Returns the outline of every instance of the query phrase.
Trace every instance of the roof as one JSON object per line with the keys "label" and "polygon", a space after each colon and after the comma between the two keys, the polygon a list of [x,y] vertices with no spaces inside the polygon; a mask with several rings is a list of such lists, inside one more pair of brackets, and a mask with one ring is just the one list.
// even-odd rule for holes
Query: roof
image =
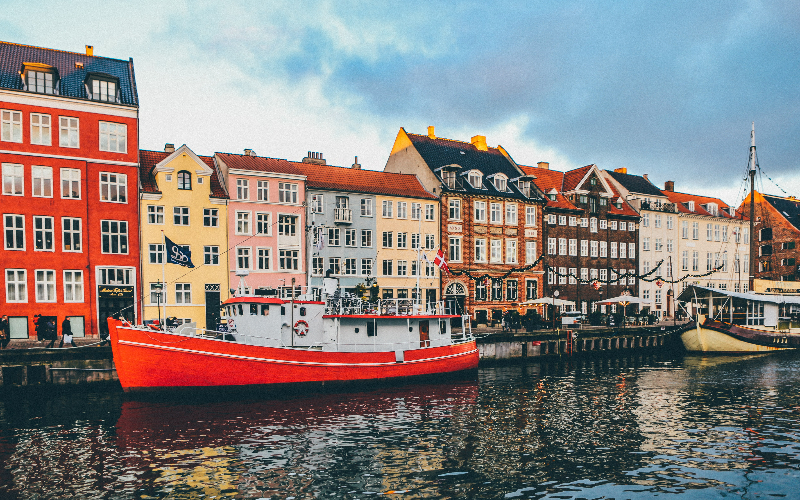
{"label": "roof", "polygon": [[626,189],[630,192],[640,194],[652,196],[664,196],[664,193],[642,176],[606,170],[607,173]]}
{"label": "roof", "polygon": [[[139,152],[139,169],[140,173],[139,178],[141,192],[161,194],[154,175],[154,169],[156,165],[172,154],[172,152],[141,150]],[[213,157],[203,156],[197,156],[214,172],[210,177],[210,186],[211,192],[210,197],[224,199],[228,199],[229,197],[220,180],[220,173],[214,162]]]}
{"label": "roof", "polygon": [[746,300],[778,304],[800,304],[800,296],[795,295],[769,294],[757,294],[753,292],[736,292],[725,290],[705,287],[697,285],[690,285],[678,295],[678,300],[685,302],[692,301],[696,299],[701,302],[706,301],[710,295],[714,299],[725,299],[729,297]]}
{"label": "roof", "polygon": [[299,163],[298,166],[307,177],[306,186],[310,189],[317,189],[356,192],[380,195],[409,197],[435,200],[437,197],[425,190],[416,175],[357,169],[325,165],[317,165],[306,163]]}
{"label": "roof", "polygon": [[[716,216],[702,206],[711,203],[715,203],[720,208],[728,210],[730,207],[724,202],[717,198],[684,193],[672,191],[663,191],[670,202],[675,203],[677,208],[680,213],[708,216],[713,216],[727,218],[738,218],[732,216],[727,212],[719,211]],[[694,201],[694,211],[688,209],[688,201]]]}
{"label": "roof", "polygon": [[[488,177],[498,174],[504,174],[510,181],[525,174],[502,152],[500,147],[496,148],[487,147],[486,151],[479,149],[471,143],[441,138],[432,138],[427,135],[420,135],[405,132],[415,148],[431,170],[438,174],[437,170],[442,167],[453,165],[458,167],[456,177],[459,181],[454,191],[493,196],[500,196],[528,200],[517,187],[514,183],[508,182],[509,191],[503,192],[496,189],[491,181],[487,181]],[[483,176],[482,188],[474,188],[464,177],[472,170],[479,170]],[[442,190],[451,190],[444,186]]]}
{"label": "roof", "polygon": [[54,67],[58,72],[60,80],[60,95],[72,98],[89,99],[83,82],[89,73],[98,73],[118,78],[122,105],[139,106],[132,59],[124,60],[95,56],[89,56],[85,54],[45,48],[0,41],[0,88],[24,91],[22,78],[20,72],[23,68],[23,63],[40,63]]}
{"label": "roof", "polygon": [[797,229],[800,230],[800,200],[789,198],[785,198],[772,195],[766,195],[762,194],[763,198],[778,211],[781,215],[785,217],[789,223]]}
{"label": "roof", "polygon": [[215,153],[230,169],[245,170],[276,173],[282,174],[305,175],[305,173],[298,167],[303,164],[282,159],[267,157],[225,153]]}

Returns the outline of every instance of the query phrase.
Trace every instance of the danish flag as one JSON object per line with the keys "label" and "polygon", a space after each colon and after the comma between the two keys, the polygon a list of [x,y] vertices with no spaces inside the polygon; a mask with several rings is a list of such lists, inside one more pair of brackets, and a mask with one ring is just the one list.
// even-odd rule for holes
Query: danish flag
{"label": "danish flag", "polygon": [[434,259],[434,264],[438,266],[441,270],[442,269],[449,274],[450,274],[449,268],[446,262],[444,254],[441,248],[439,248],[436,255]]}

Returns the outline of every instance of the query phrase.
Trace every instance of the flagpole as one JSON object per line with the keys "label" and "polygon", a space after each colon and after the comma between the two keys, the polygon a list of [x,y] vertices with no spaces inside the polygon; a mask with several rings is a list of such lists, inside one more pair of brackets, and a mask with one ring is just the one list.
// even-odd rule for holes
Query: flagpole
{"label": "flagpole", "polygon": [[160,293],[162,294],[163,302],[163,318],[164,324],[159,326],[163,329],[161,330],[166,330],[165,326],[167,321],[166,320],[166,307],[167,297],[165,275],[165,262],[167,257],[166,244],[166,240],[164,230],[161,230],[162,234],[163,251],[162,258],[162,287]]}

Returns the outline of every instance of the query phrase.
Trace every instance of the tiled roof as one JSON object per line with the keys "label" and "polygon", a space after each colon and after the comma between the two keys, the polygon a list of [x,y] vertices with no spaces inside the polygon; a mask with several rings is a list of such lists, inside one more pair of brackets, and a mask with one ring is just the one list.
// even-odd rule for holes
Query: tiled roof
{"label": "tiled roof", "polygon": [[[725,202],[717,198],[703,196],[671,191],[663,191],[670,202],[675,203],[680,213],[688,213],[698,215],[715,216],[701,206],[709,203],[713,203],[717,204],[718,208],[727,210],[725,212],[719,211],[717,217],[732,218],[728,213],[729,207]],[[694,211],[689,210],[688,205],[689,200],[694,202]]]}
{"label": "tiled roof", "polygon": [[[139,150],[139,167],[140,173],[139,177],[140,185],[140,191],[148,193],[161,193],[158,187],[153,170],[156,165],[172,154],[164,151],[157,151]],[[229,197],[220,180],[220,173],[215,164],[213,157],[203,156],[198,156],[213,172],[210,176],[210,187],[211,191],[210,198],[228,199]]]}
{"label": "tiled roof", "polygon": [[[494,196],[501,196],[522,199],[527,199],[512,182],[508,182],[509,192],[499,192],[487,177],[496,174],[503,174],[510,180],[520,177],[523,173],[497,148],[488,147],[485,152],[470,143],[442,138],[430,138],[430,136],[406,133],[418,152],[431,170],[435,172],[441,167],[451,165],[459,165],[456,175],[458,184],[455,191]],[[483,189],[475,188],[466,180],[465,175],[472,170],[479,170],[483,175]]]}
{"label": "tiled roof", "polygon": [[565,172],[565,176],[563,190],[566,191],[571,191],[578,188],[578,185],[583,178],[587,175],[588,171],[592,169],[593,165],[589,165],[582,167]]}
{"label": "tiled roof", "polygon": [[[23,63],[40,63],[49,65],[57,69],[60,80],[60,95],[73,98],[89,99],[84,84],[87,74],[92,73],[99,73],[116,77],[119,81],[121,97],[121,104],[138,106],[138,98],[134,75],[132,59],[122,60],[38,47],[0,41],[0,88],[23,91],[23,83],[19,72],[23,69]],[[75,64],[80,63],[81,67]]]}
{"label": "tiled roof", "polygon": [[299,167],[302,163],[287,161],[289,160],[266,157],[225,153],[216,153],[219,158],[231,169],[247,170],[287,174],[302,175],[306,175]]}
{"label": "tiled roof", "polygon": [[793,225],[796,229],[800,230],[800,200],[780,197],[769,195],[762,195],[765,200],[771,205]]}
{"label": "tiled roof", "polygon": [[298,166],[307,177],[307,188],[314,189],[335,190],[393,196],[403,196],[428,199],[437,199],[434,195],[425,190],[415,175],[356,169],[324,165],[318,165],[299,163]]}
{"label": "tiled roof", "polygon": [[654,196],[664,196],[664,193],[642,176],[633,175],[609,170],[605,171],[630,192],[633,193]]}

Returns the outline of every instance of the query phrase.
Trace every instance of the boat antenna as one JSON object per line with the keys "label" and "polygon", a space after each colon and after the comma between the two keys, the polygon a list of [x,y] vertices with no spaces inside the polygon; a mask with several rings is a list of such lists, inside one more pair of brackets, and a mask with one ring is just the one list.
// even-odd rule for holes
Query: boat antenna
{"label": "boat antenna", "polygon": [[755,245],[754,222],[755,216],[754,185],[754,180],[757,167],[757,161],[755,141],[754,123],[753,121],[751,132],[751,141],[748,171],[750,179],[750,209],[749,213],[750,239],[750,247],[749,251],[750,255],[749,264],[749,290],[752,291],[753,289],[755,273]]}

